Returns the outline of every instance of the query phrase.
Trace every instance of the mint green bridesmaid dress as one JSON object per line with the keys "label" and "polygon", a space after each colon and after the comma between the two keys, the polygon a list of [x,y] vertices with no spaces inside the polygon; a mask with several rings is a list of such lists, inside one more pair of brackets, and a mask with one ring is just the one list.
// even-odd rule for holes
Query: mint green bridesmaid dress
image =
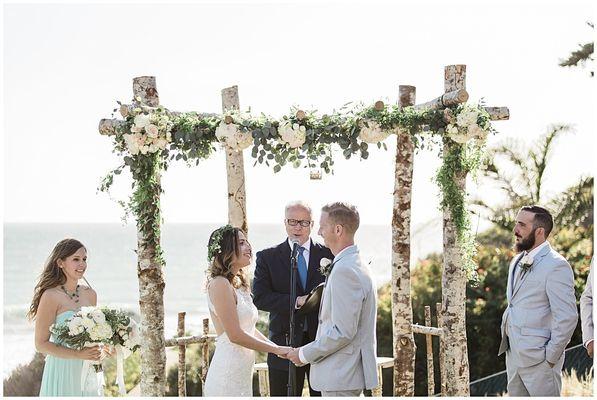
{"label": "mint green bridesmaid dress", "polygon": [[[90,372],[86,380],[85,388],[81,388],[81,377],[83,360],[77,359],[66,359],[57,357],[47,354],[45,363],[39,396],[99,396],[99,389],[94,374],[93,368],[90,368]],[[55,325],[63,323],[75,313],[75,311],[70,310],[56,315]],[[53,342],[59,344],[52,335],[50,339]]]}

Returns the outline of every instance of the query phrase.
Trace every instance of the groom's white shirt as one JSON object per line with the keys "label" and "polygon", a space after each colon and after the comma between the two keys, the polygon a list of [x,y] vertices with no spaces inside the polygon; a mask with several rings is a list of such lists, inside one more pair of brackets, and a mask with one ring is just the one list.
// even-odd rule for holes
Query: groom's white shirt
{"label": "groom's white shirt", "polygon": [[310,375],[311,386],[317,391],[343,391],[376,388],[378,384],[376,361],[376,340],[375,336],[376,316],[376,292],[368,268],[362,264],[357,246],[352,245],[344,249],[335,256],[334,265],[326,284],[323,295],[316,340],[298,349],[301,362],[311,364]]}

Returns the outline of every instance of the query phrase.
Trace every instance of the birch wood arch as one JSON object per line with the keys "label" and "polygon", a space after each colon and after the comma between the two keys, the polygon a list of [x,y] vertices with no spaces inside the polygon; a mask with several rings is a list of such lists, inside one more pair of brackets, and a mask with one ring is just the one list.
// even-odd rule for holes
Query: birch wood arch
{"label": "birch wood arch", "polygon": [[[401,129],[394,130],[397,136],[392,221],[392,272],[391,276],[394,362],[394,396],[414,396],[415,347],[412,327],[413,315],[410,288],[410,235],[412,183],[416,138],[413,134],[429,125],[441,134],[444,158],[462,151],[464,145],[453,140],[445,133],[446,125],[454,119],[453,110],[468,100],[465,65],[445,66],[444,93],[429,102],[415,104],[416,87],[400,84],[398,94],[399,100],[392,112],[380,101],[361,115],[375,116],[381,128],[400,123]],[[157,115],[155,132],[148,127],[145,132],[154,132],[155,141],[160,139],[162,124],[168,128],[169,119],[183,114],[161,108],[155,77],[145,76],[133,79],[133,103],[120,105],[120,113],[126,119],[101,119],[98,132],[115,137],[116,150],[124,156],[124,164],[112,172],[117,175],[126,166],[132,170],[134,190],[129,206],[137,219],[139,299],[141,315],[141,396],[164,396],[166,380],[163,294],[165,285],[162,270],[160,197],[161,193],[160,172],[167,167],[167,160],[157,152],[127,155],[122,134],[131,134],[132,114],[154,110]],[[442,305],[438,319],[441,332],[442,396],[469,396],[469,370],[465,320],[465,292],[467,277],[463,264],[463,245],[459,237],[460,227],[453,209],[443,207],[443,242]],[[226,147],[228,222],[248,232],[243,152]],[[238,88],[234,86],[222,90],[222,116],[206,113],[196,113],[179,123],[183,126],[191,117],[193,129],[212,135],[211,139],[192,143],[176,159],[202,151],[205,157],[209,156],[213,131],[218,123],[233,123],[230,111],[240,111]],[[367,144],[357,139],[359,122],[335,131],[334,123],[347,123],[337,116],[324,116],[318,129],[332,131],[320,136],[322,141],[342,141],[345,158],[360,152],[362,159],[367,157]],[[267,154],[269,139],[276,127],[267,121],[259,124],[253,136],[255,143],[252,155],[262,162],[271,159],[280,162],[277,156]],[[464,194],[467,170],[460,167],[449,178],[449,185]],[[488,119],[493,121],[510,119],[507,107],[482,107]],[[308,154],[324,154],[325,158],[321,165],[325,168],[333,164],[317,142],[303,145]],[[299,125],[310,117],[299,109],[289,120]],[[114,176],[109,175],[101,186],[108,189]],[[242,121],[242,128],[253,129],[257,125]]]}

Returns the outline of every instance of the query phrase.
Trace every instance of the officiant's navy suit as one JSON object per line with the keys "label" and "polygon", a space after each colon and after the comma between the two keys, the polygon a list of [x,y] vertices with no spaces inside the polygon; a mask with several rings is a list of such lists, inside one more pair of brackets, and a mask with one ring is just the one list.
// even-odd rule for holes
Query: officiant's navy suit
{"label": "officiant's navy suit", "polygon": [[[257,252],[256,257],[256,265],[252,288],[253,298],[254,303],[259,310],[269,312],[269,337],[275,344],[287,346],[286,338],[289,333],[290,321],[290,268],[291,249],[289,241],[285,241],[276,246]],[[325,281],[325,277],[319,271],[321,258],[327,258],[331,260],[335,257],[328,248],[311,240],[309,248],[309,258],[306,282],[306,287],[303,287],[297,273],[296,286],[296,296],[306,295],[319,284]],[[303,316],[296,315],[295,320],[295,347],[299,347],[313,341],[316,336],[318,325],[318,310]],[[289,361],[270,353],[267,360],[271,376],[271,370],[289,371]]]}

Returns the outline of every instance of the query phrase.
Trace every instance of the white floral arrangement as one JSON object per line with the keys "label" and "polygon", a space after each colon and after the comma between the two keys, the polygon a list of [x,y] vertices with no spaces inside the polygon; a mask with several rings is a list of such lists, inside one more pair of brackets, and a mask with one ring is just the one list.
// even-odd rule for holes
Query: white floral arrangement
{"label": "white floral arrangement", "polygon": [[[124,312],[118,309],[106,307],[87,306],[82,308],[71,317],[58,326],[51,325],[50,329],[57,342],[79,350],[85,347],[101,344],[113,345],[116,349],[117,355],[117,382],[121,393],[125,393],[123,373],[123,359],[127,357],[140,347],[140,336],[136,322]],[[93,362],[85,360],[83,367],[82,379],[81,383],[84,387],[88,369],[93,365],[96,372],[102,371],[101,361]]]}
{"label": "white floral arrangement", "polygon": [[[135,108],[130,115],[134,115],[133,124],[130,129],[130,134],[123,134],[126,146],[131,155],[154,153],[165,149],[172,140],[171,131],[173,124],[172,120],[167,115],[156,110],[152,110],[139,108]],[[123,112],[121,108],[121,114],[128,114]]]}
{"label": "white floral arrangement", "polygon": [[456,117],[450,116],[446,118],[449,122],[446,127],[446,133],[452,140],[460,144],[464,144],[468,142],[472,139],[477,139],[480,143],[484,143],[490,130],[490,116],[483,108],[477,105],[471,105],[467,103],[458,107]]}
{"label": "white floral arrangement", "polygon": [[289,120],[284,120],[279,123],[278,132],[283,142],[287,143],[291,148],[299,148],[305,143],[306,139],[306,127],[297,123],[293,123]]}
{"label": "white floral arrangement", "polygon": [[374,144],[385,140],[393,131],[384,130],[383,131],[381,127],[376,121],[367,119],[359,122],[360,128],[359,138],[364,142]]}
{"label": "white floral arrangement", "polygon": [[249,147],[253,142],[252,133],[241,129],[240,129],[238,124],[233,122],[227,124],[223,119],[216,129],[215,134],[217,139],[226,146],[236,151],[241,151]]}

